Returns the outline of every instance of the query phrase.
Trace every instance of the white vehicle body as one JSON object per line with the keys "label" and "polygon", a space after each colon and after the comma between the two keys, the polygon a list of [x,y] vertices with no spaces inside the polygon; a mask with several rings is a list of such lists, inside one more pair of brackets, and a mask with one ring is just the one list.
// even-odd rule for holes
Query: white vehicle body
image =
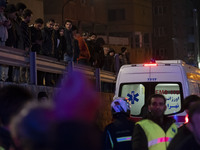
{"label": "white vehicle body", "polygon": [[125,65],[121,67],[117,79],[116,84],[115,97],[126,97],[130,100],[132,105],[131,110],[131,115],[136,117],[140,117],[144,115],[147,111],[147,98],[151,95],[156,93],[159,94],[163,94],[167,100],[166,104],[168,109],[165,112],[166,115],[173,115],[177,122],[184,122],[186,113],[183,110],[183,99],[187,96],[193,94],[200,95],[200,69],[189,65],[180,60],[163,60],[161,61],[156,61],[156,63],[150,63],[146,66],[143,64],[139,64]]}

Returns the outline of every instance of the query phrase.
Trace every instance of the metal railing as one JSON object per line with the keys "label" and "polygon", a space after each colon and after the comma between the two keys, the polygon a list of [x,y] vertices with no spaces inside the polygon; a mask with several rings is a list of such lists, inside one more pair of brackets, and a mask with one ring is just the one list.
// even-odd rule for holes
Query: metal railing
{"label": "metal railing", "polygon": [[56,58],[49,57],[42,55],[38,55],[34,52],[27,53],[23,50],[4,46],[3,48],[1,45],[0,50],[0,64],[14,66],[25,67],[29,67],[30,69],[30,77],[31,81],[30,84],[38,85],[37,84],[37,71],[39,71],[53,73],[59,74],[68,73],[70,69],[77,70],[84,72],[89,78],[96,80],[96,85],[97,89],[100,89],[100,83],[102,82],[115,83],[116,77],[115,73],[107,71],[101,70],[99,68],[95,68],[87,66],[76,64],[67,64],[63,61],[59,61],[58,62]]}

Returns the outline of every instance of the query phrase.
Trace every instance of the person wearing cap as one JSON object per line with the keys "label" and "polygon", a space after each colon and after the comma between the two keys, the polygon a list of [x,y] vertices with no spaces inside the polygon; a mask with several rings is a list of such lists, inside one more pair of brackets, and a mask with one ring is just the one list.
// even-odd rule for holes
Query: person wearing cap
{"label": "person wearing cap", "polygon": [[166,106],[166,99],[163,95],[159,94],[154,94],[149,97],[148,102],[148,109],[149,113],[147,117],[147,118],[144,119],[136,123],[136,124],[133,135],[132,150],[166,150],[171,140],[176,134],[178,130],[176,125],[174,122],[176,121],[172,118],[164,116],[164,113],[167,107]]}
{"label": "person wearing cap", "polygon": [[105,127],[104,133],[103,136],[103,149],[106,150],[112,150],[110,149],[116,150],[120,150],[122,149],[127,150],[131,150],[132,142],[132,136],[135,124],[131,119],[130,121],[130,113],[131,105],[128,99],[120,97],[117,97],[111,104],[111,109],[113,117],[113,122]]}

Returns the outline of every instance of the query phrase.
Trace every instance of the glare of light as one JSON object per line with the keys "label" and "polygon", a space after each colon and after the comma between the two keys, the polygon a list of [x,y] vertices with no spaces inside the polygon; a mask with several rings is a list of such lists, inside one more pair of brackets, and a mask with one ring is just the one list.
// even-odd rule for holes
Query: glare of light
{"label": "glare of light", "polygon": [[186,115],[185,118],[185,123],[188,123],[189,121],[188,115]]}
{"label": "glare of light", "polygon": [[158,65],[157,63],[147,63],[149,64],[145,64],[142,66],[147,67],[154,67]]}
{"label": "glare of light", "polygon": [[177,115],[173,115],[175,116],[173,117],[176,121],[177,122],[178,122],[178,118]]}

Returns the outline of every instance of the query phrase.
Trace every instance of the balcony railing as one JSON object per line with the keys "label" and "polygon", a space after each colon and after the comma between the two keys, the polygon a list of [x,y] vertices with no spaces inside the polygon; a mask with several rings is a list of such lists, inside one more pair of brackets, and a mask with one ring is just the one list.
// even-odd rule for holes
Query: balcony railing
{"label": "balcony railing", "polygon": [[27,53],[23,50],[9,47],[2,47],[1,45],[0,50],[0,64],[8,65],[13,66],[29,67],[30,69],[30,77],[31,81],[30,84],[37,84],[37,71],[41,71],[46,72],[59,74],[68,73],[70,69],[77,70],[84,72],[89,78],[96,80],[96,87],[100,89],[100,83],[102,82],[115,83],[116,77],[115,73],[107,71],[102,70],[88,66],[76,64],[67,64],[63,61],[58,61],[54,58],[41,55],[37,55],[37,54],[33,52]]}

